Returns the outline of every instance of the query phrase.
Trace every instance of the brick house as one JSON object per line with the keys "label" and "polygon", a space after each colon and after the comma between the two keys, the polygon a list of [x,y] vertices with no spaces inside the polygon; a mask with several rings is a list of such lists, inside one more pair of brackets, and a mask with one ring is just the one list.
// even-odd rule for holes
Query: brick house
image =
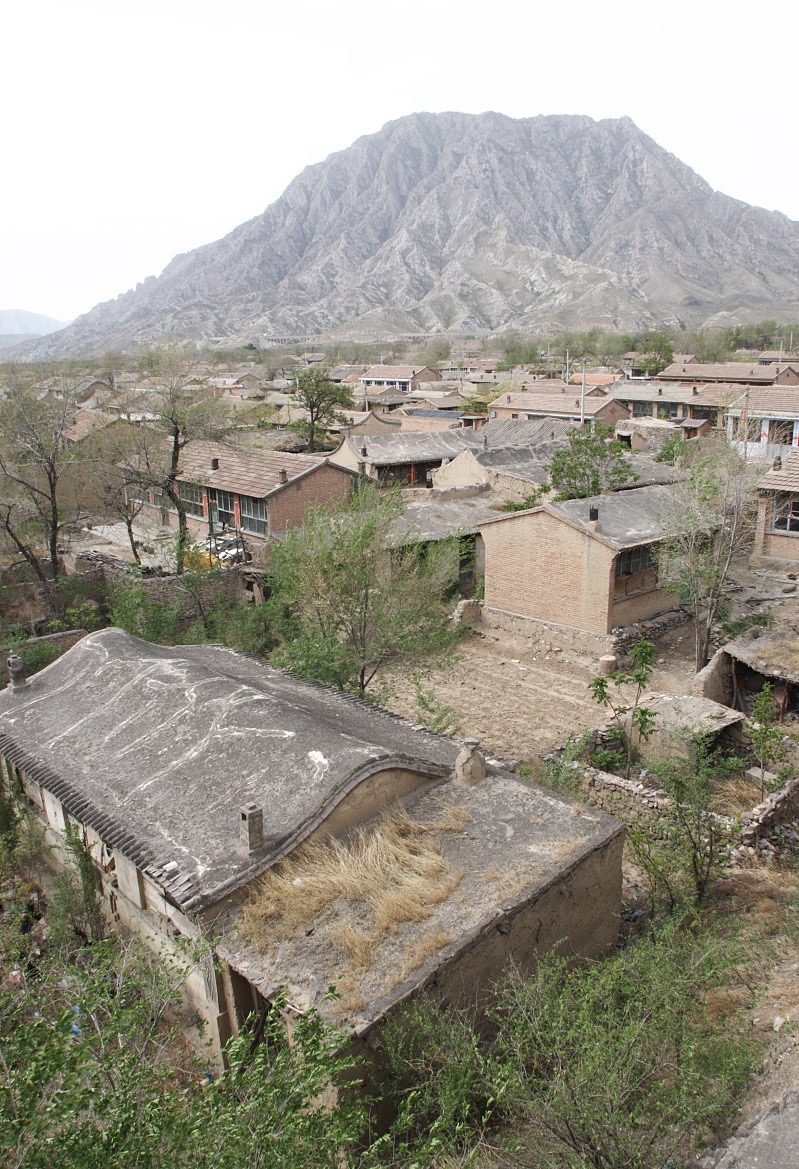
{"label": "brick house", "polygon": [[672,495],[668,486],[652,485],[583,499],[549,503],[527,511],[510,514],[479,525],[485,546],[485,607],[601,635],[679,607],[676,597],[657,586],[656,545],[674,529]]}
{"label": "brick house", "polygon": [[393,365],[378,365],[372,367],[360,376],[360,382],[366,391],[381,390],[392,390],[404,393],[419,390],[422,383],[441,381],[441,373],[426,366],[422,367]]}
{"label": "brick house", "polygon": [[789,561],[799,561],[799,450],[787,448],[782,457],[777,456],[772,467],[758,483],[758,511],[752,560],[754,564],[766,559]]}
{"label": "brick house", "polygon": [[[243,452],[220,444],[199,441],[186,448],[182,454],[178,479],[180,496],[187,509],[189,529],[193,536],[203,539],[209,536],[212,525],[220,525],[214,530],[237,529],[246,540],[264,541],[301,524],[307,510],[335,498],[345,498],[352,492],[354,477],[347,470],[331,464],[323,456],[263,450]],[[177,529],[177,515],[157,489],[148,488],[144,510],[156,513],[162,526]]]}
{"label": "brick house", "polygon": [[582,418],[586,423],[595,422],[611,426],[629,416],[629,411],[621,401],[601,393],[593,394],[587,392],[583,400],[579,389],[569,388],[554,394],[545,394],[536,392],[504,393],[489,404],[489,418],[531,420],[539,418],[565,419],[578,424]]}

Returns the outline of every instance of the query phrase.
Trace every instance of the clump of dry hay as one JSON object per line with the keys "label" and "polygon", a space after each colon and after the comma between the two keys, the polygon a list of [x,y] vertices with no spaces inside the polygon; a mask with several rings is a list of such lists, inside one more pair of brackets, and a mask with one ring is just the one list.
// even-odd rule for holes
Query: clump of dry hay
{"label": "clump of dry hay", "polygon": [[268,871],[259,883],[242,914],[242,930],[257,945],[265,949],[278,940],[291,938],[297,929],[314,920],[318,925],[326,910],[336,909],[336,921],[328,924],[328,934],[354,968],[367,968],[382,935],[395,931],[399,923],[426,920],[435,905],[447,899],[462,877],[452,872],[439,847],[435,833],[463,823],[449,808],[445,824],[425,824],[415,821],[401,808],[383,817],[376,825],[356,830],[347,841],[307,842]]}
{"label": "clump of dry hay", "polygon": [[395,984],[405,979],[428,959],[441,950],[453,940],[452,935],[441,930],[435,929],[425,935],[415,944],[406,951],[401,969]]}

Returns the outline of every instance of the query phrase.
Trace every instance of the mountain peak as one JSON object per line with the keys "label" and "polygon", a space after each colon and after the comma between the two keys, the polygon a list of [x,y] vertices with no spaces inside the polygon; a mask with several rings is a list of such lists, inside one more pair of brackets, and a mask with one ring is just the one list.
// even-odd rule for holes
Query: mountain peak
{"label": "mountain peak", "polygon": [[32,356],[69,355],[148,344],[165,334],[183,337],[226,336],[240,341],[266,335],[341,333],[359,335],[486,328],[643,327],[681,320],[700,322],[720,310],[763,316],[795,311],[799,261],[799,226],[779,214],[748,206],[713,191],[699,175],[655,143],[629,117],[595,120],[585,115],[543,115],[518,120],[494,111],[479,114],[420,112],[399,118],[302,171],[269,208],[219,241],[174,258],[160,277],[92,310],[61,332],[28,347]]}

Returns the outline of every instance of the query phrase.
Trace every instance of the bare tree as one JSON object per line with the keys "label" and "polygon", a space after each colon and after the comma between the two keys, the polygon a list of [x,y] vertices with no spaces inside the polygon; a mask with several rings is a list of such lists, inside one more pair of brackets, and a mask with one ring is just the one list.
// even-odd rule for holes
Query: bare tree
{"label": "bare tree", "polygon": [[199,440],[220,441],[228,437],[234,427],[230,404],[212,396],[192,380],[192,356],[182,348],[169,347],[156,352],[150,364],[155,370],[156,387],[144,393],[140,392],[128,404],[129,415],[141,415],[142,425],[136,427],[136,439],[122,461],[125,483],[130,487],[154,487],[164,494],[177,514],[176,573],[183,573],[189,540],[187,509],[179,491],[180,457],[190,444]]}
{"label": "bare tree", "polygon": [[714,623],[723,615],[731,589],[731,569],[736,558],[750,551],[753,539],[756,510],[754,491],[755,472],[733,445],[724,438],[690,450],[683,468],[684,477],[673,485],[668,523],[675,534],[661,544],[658,553],[658,583],[678,594],[695,621],[695,657],[697,672],[708,663]]}
{"label": "bare tree", "polygon": [[74,470],[80,458],[79,450],[66,441],[66,433],[75,418],[78,379],[41,368],[30,367],[24,372],[16,372],[10,379],[5,397],[0,403],[0,528],[6,545],[15,550],[28,564],[49,595],[50,582],[62,573],[59,548],[69,528],[76,523],[79,511]]}

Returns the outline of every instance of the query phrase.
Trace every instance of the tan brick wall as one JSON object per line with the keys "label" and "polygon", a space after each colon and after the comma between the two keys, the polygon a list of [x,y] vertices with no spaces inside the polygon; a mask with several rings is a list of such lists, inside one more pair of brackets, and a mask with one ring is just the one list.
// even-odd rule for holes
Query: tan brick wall
{"label": "tan brick wall", "polygon": [[767,532],[764,536],[761,556],[786,560],[799,560],[799,534],[793,535],[771,533]]}
{"label": "tan brick wall", "polygon": [[678,608],[679,604],[677,596],[663,589],[654,588],[633,596],[626,597],[613,603],[611,613],[611,628],[629,625],[636,621],[645,620],[670,610]]}
{"label": "tan brick wall", "polygon": [[611,620],[614,552],[610,547],[541,510],[485,526],[482,530],[486,550],[485,599],[487,606],[603,634],[613,628]]}
{"label": "tan brick wall", "polygon": [[296,483],[290,483],[282,490],[267,500],[268,521],[270,534],[286,531],[290,528],[300,526],[307,509],[325,504],[335,499],[347,498],[351,493],[354,481],[352,475],[332,464],[327,463],[305,476]]}

